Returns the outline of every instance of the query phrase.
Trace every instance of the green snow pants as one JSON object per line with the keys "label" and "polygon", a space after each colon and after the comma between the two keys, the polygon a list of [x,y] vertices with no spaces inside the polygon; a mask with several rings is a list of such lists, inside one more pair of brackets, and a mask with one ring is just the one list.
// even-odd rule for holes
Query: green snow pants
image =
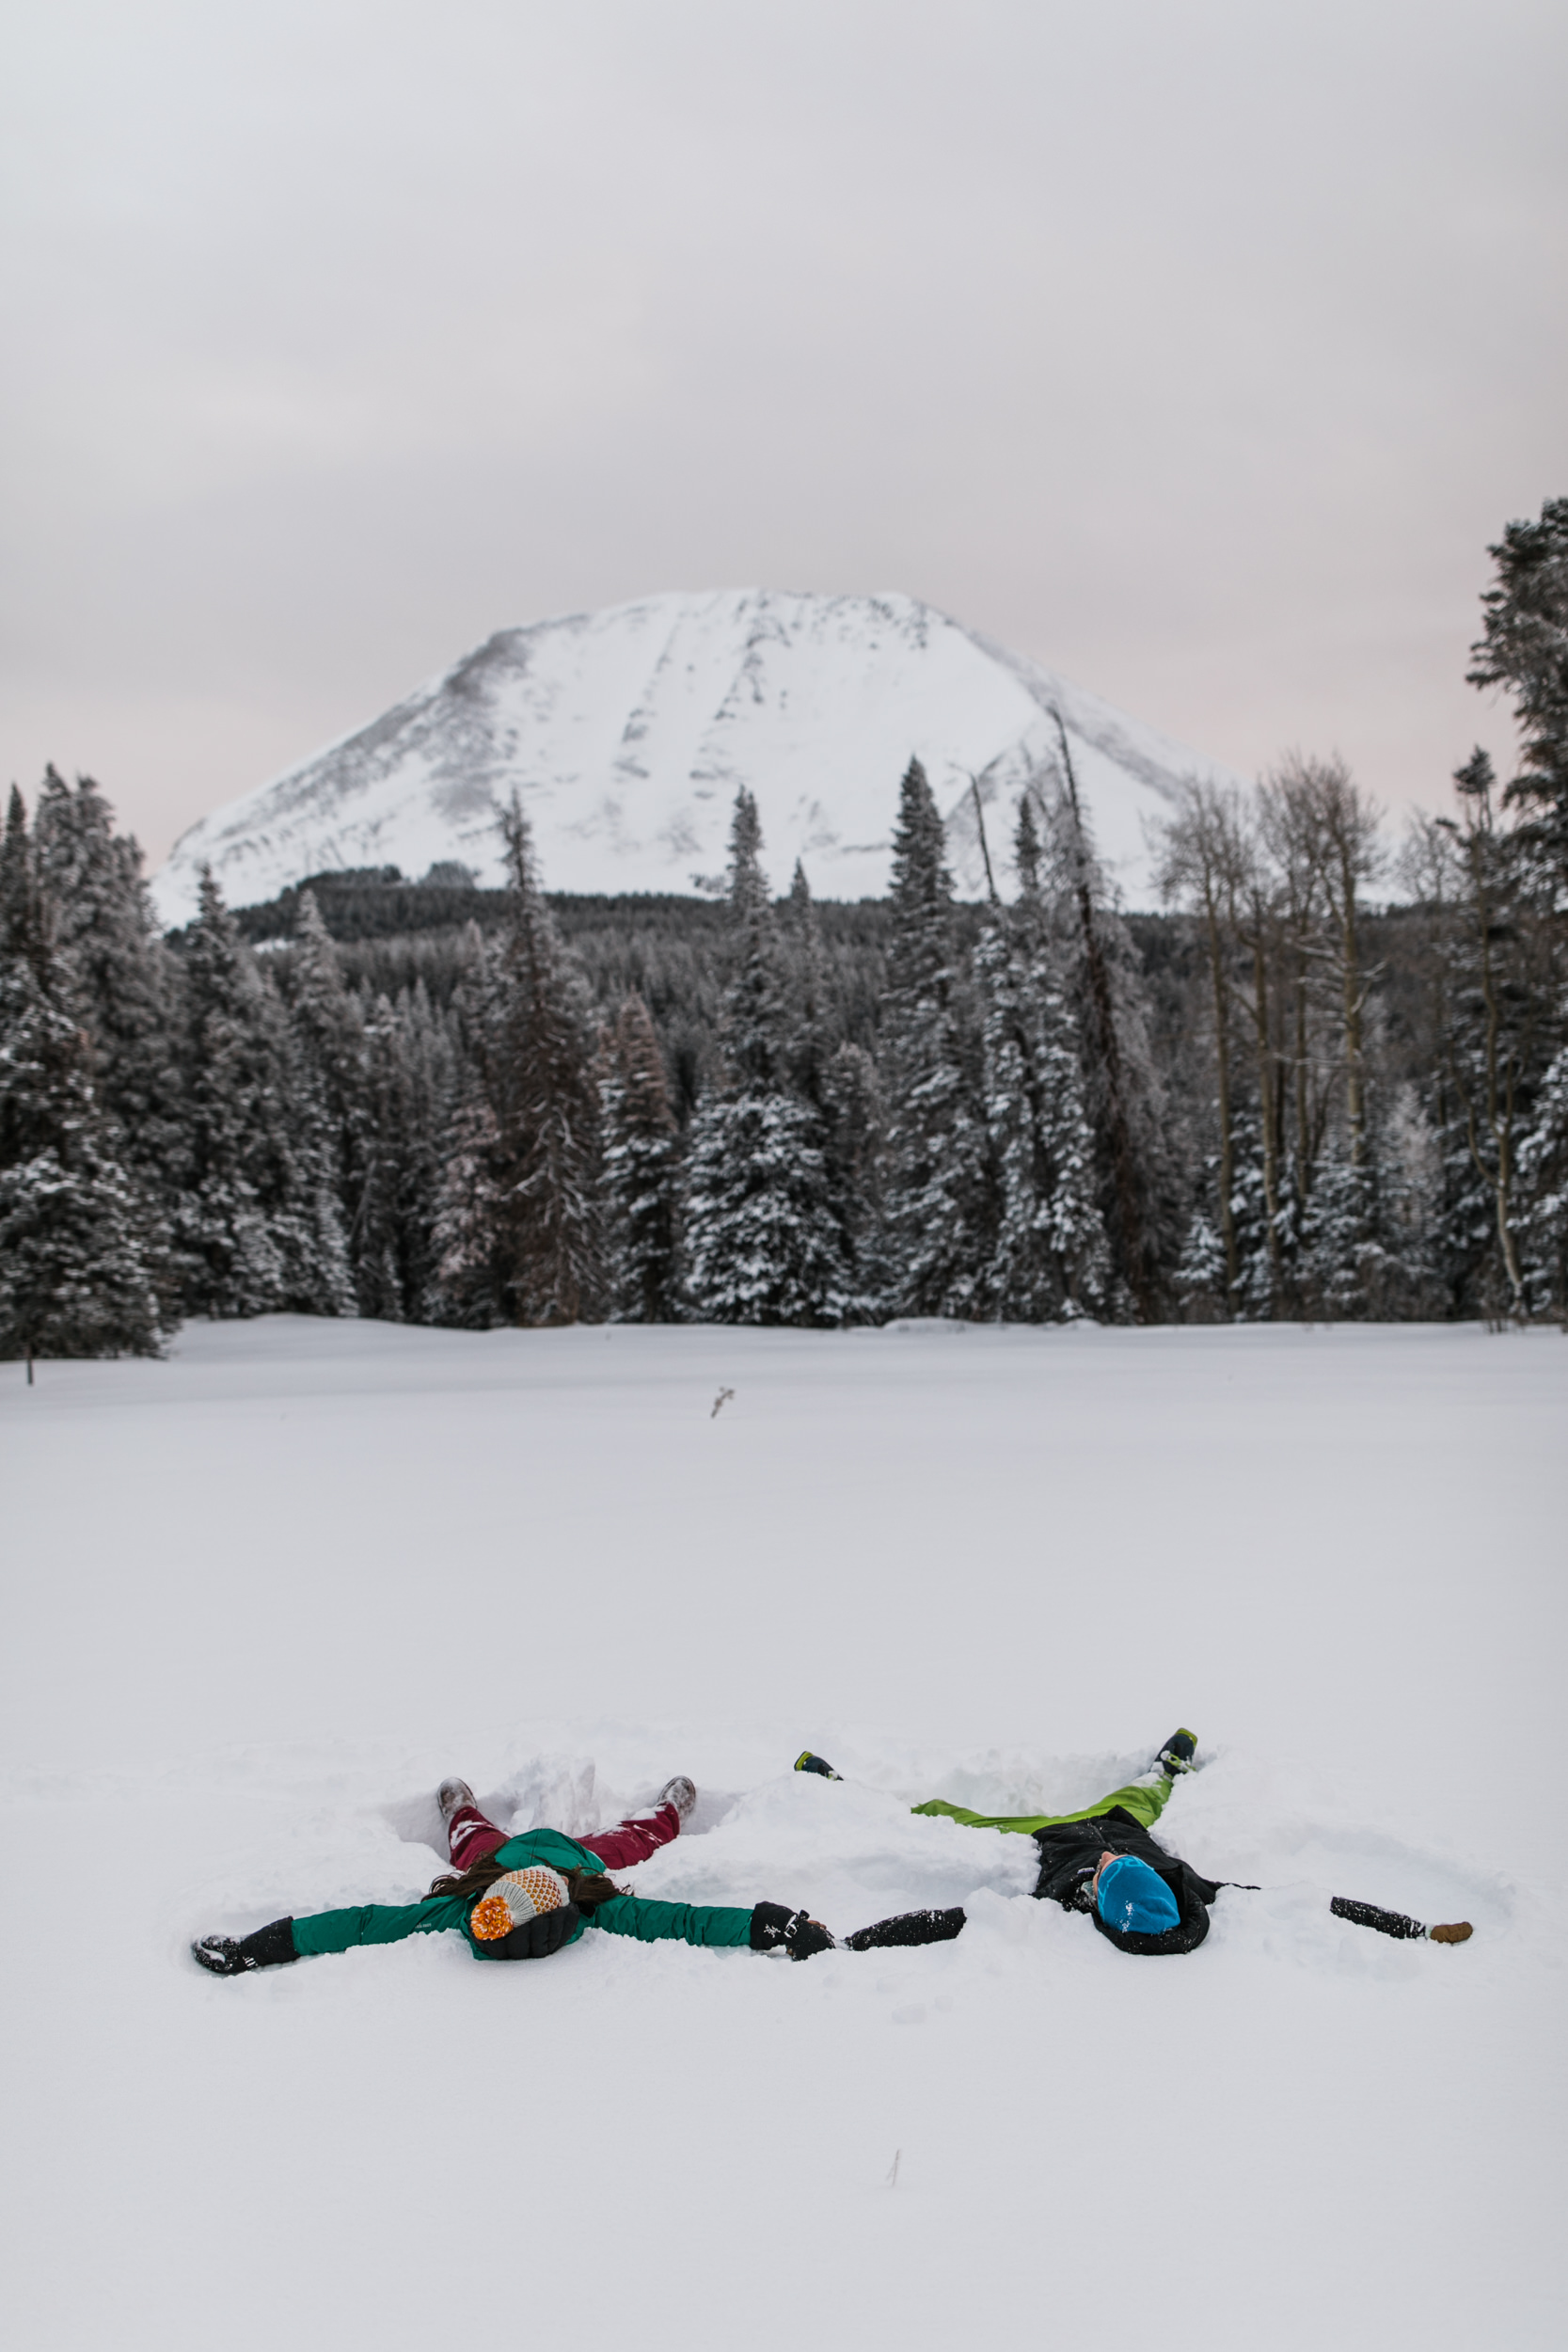
{"label": "green snow pants", "polygon": [[1126,1810],[1143,1828],[1149,1829],[1160,1815],[1172,1790],[1173,1780],[1157,1769],[1079,1811],[1061,1816],[1003,1817],[982,1815],[940,1800],[927,1801],[911,1809],[918,1815],[948,1817],[962,1824],[1029,1835],[1047,1827],[1098,1819],[1118,1806]]}

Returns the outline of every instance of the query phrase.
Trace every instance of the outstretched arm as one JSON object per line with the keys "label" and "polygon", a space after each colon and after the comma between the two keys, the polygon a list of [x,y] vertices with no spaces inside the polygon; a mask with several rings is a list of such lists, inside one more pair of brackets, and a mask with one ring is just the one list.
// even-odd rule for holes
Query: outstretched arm
{"label": "outstretched arm", "polygon": [[751,1943],[752,1909],[693,1905],[623,1895],[594,1907],[585,1915],[589,1926],[641,1941],[682,1940],[693,1946],[745,1947]]}
{"label": "outstretched arm", "polygon": [[1428,1926],[1405,1915],[1397,1914],[1359,1900],[1336,1896],[1331,1899],[1331,1912],[1339,1917],[1398,1939],[1424,1938],[1446,1944],[1454,1944],[1468,1940],[1473,1932],[1471,1923],[1463,1921]]}
{"label": "outstretched arm", "polygon": [[643,1941],[682,1940],[695,1946],[747,1947],[765,1952],[783,1949],[796,1962],[832,1947],[835,1940],[827,1929],[801,1911],[792,1914],[787,1907],[764,1901],[752,1908],[689,1905],[622,1896],[598,1906],[586,1915],[590,1925]]}
{"label": "outstretched arm", "polygon": [[283,1917],[238,1941],[219,1934],[201,1938],[191,1947],[193,1957],[211,1973],[229,1977],[291,1963],[299,1958],[343,1951],[355,1945],[393,1943],[415,1933],[432,1932],[460,1924],[461,1904],[429,1900],[402,1906],[367,1905],[297,1917]]}
{"label": "outstretched arm", "polygon": [[431,1900],[397,1906],[373,1904],[333,1910],[293,1920],[296,1957],[315,1956],[344,1951],[356,1946],[391,1944],[416,1934],[436,1932],[459,1923],[448,1915],[451,1905]]}

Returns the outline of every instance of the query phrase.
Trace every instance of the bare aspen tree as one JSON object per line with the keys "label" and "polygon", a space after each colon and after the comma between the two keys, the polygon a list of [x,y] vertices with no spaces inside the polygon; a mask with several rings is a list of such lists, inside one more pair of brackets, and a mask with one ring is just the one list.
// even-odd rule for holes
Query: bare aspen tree
{"label": "bare aspen tree", "polygon": [[1284,768],[1299,781],[1313,834],[1315,861],[1328,921],[1327,935],[1322,951],[1336,999],[1343,1069],[1348,1154],[1352,1168],[1358,1168],[1366,1162],[1367,1136],[1365,1014],[1373,975],[1362,965],[1359,939],[1359,887],[1381,873],[1385,863],[1379,838],[1380,814],[1375,803],[1357,787],[1341,757],[1307,761],[1292,755]]}
{"label": "bare aspen tree", "polygon": [[1232,1309],[1240,1272],[1234,1217],[1234,1125],[1231,1068],[1231,968],[1235,955],[1238,896],[1245,879],[1247,859],[1244,825],[1236,793],[1190,780],[1180,787],[1177,815],[1157,829],[1155,880],[1163,899],[1196,914],[1202,927],[1210,978],[1215,1042],[1219,1141],[1219,1211],[1226,1263],[1227,1306]]}
{"label": "bare aspen tree", "polygon": [[986,876],[989,901],[994,907],[1000,906],[1001,902],[995,882],[990,852],[978,777],[970,771],[970,783],[975,815],[978,840]]}
{"label": "bare aspen tree", "polygon": [[[1275,874],[1283,956],[1289,960],[1287,1021],[1291,1042],[1288,1059],[1295,1130],[1295,1190],[1300,1202],[1310,1193],[1324,1132],[1328,1101],[1313,1046],[1315,1025],[1311,989],[1314,936],[1322,907],[1311,790],[1299,763],[1291,763],[1262,779],[1257,798],[1259,839]],[[1280,1123],[1283,1137],[1284,1109],[1281,1100]]]}
{"label": "bare aspen tree", "polygon": [[1085,977],[1085,1029],[1103,1095],[1103,1130],[1114,1177],[1117,1255],[1141,1322],[1153,1321],[1155,1311],[1149,1275],[1148,1249],[1110,970],[1093,885],[1094,866],[1066,727],[1059,711],[1053,711],[1062,760],[1071,895]]}
{"label": "bare aspen tree", "polygon": [[1280,1063],[1274,1034],[1272,970],[1279,950],[1278,886],[1262,852],[1255,825],[1238,809],[1234,843],[1238,939],[1250,962],[1251,989],[1237,988],[1251,1015],[1260,1127],[1261,1165],[1272,1311],[1278,1312],[1283,1288],[1279,1229],[1280,1168],[1283,1153],[1283,1092]]}

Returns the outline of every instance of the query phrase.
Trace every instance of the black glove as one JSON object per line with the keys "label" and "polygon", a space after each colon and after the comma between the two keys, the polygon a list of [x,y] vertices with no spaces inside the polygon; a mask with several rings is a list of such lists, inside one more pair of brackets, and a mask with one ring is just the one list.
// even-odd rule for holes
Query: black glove
{"label": "black glove", "polygon": [[784,1940],[793,1961],[803,1961],[819,1952],[836,1947],[836,1939],[823,1924],[814,1919],[802,1909],[795,1914],[784,1931]]}
{"label": "black glove", "polygon": [[293,1939],[292,1916],[272,1922],[239,1941],[220,1936],[210,1936],[192,1943],[191,1951],[198,1963],[210,1972],[222,1976],[236,1976],[258,1968],[293,1963],[298,1957]]}
{"label": "black glove", "polygon": [[568,1904],[534,1916],[512,1929],[504,1937],[486,1943],[476,1943],[474,1947],[482,1958],[500,1960],[531,1960],[552,1956],[568,1941],[582,1915],[577,1904]]}
{"label": "black glove", "polygon": [[961,1906],[946,1910],[927,1909],[889,1917],[855,1932],[844,1939],[846,1947],[856,1951],[927,1945],[953,1939],[962,1931],[967,1916]]}
{"label": "black glove", "polygon": [[824,1926],[811,1918],[803,1909],[792,1914],[786,1907],[764,1901],[753,1908],[750,1938],[752,1948],[764,1951],[785,1947],[792,1960],[800,1961],[835,1947],[835,1939]]}

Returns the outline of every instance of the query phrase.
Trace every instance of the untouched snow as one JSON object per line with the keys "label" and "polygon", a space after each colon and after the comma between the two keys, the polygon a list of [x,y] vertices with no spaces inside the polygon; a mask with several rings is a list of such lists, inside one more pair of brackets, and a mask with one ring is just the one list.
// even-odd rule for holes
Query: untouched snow
{"label": "untouched snow", "polygon": [[800,856],[817,896],[847,899],[886,891],[899,781],[912,753],[921,755],[944,815],[959,888],[980,896],[986,878],[971,779],[978,782],[998,882],[1007,868],[1018,790],[1058,772],[1057,711],[1068,731],[1076,778],[1107,865],[1137,904],[1149,900],[1144,818],[1160,814],[1175,781],[1191,774],[1234,781],[1226,771],[904,595],[835,597],[752,590],[667,596],[501,631],[383,717],[200,821],[181,839],[152,887],[163,921],[179,924],[194,914],[200,865],[210,862],[231,903],[256,902],[317,870],[393,863],[415,880],[438,860],[462,859],[490,882],[500,878],[496,816],[515,788],[532,822],[548,889],[584,892],[692,891],[722,875],[735,790],[747,784],[759,799],[770,875],[782,891]]}
{"label": "untouched snow", "polygon": [[[167,1364],[1,1366],[7,2335],[28,2352],[488,2341],[622,2325],[647,2345],[1148,2342],[1177,2351],[1561,2343],[1564,1842],[1560,1813],[1568,1344],[1459,1329],[447,1333],[282,1319],[186,1331]],[[970,1906],[963,1938],[929,1951],[781,1962],[588,1937],[547,1964],[483,1969],[449,1936],[221,1983],[188,1963],[189,1936],[350,1899],[408,1899],[437,1868],[434,1782],[454,1767],[509,1818],[591,1828],[685,1768],[704,1791],[690,1832],[630,1878],[642,1892],[809,1902],[842,1931],[917,1900]],[[1028,1843],[909,1816],[926,1793],[995,1809],[1072,1808],[1137,1770],[1178,1722],[1197,1729],[1206,1768],[1176,1789],[1162,1832],[1201,1867],[1266,1887],[1221,1895],[1207,1947],[1162,1965],[1117,1955],[1083,1921],[1030,1900]],[[1396,1945],[1332,1919],[1330,1890],[1476,1922],[1464,1948]],[[788,1772],[804,1743],[851,1776],[840,1787]]]}

